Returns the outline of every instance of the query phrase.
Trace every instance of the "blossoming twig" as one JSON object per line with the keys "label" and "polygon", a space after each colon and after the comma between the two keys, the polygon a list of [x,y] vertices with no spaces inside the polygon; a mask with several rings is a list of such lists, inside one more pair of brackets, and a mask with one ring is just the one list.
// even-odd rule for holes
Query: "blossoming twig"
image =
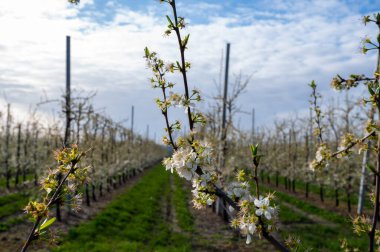
{"label": "blossoming twig", "polygon": [[[29,202],[25,209],[26,213],[30,214],[35,220],[34,225],[26,241],[21,250],[21,252],[25,252],[29,246],[32,241],[39,238],[41,230],[47,227],[55,221],[50,220],[48,225],[44,225],[45,223],[40,224],[43,217],[47,217],[50,208],[60,197],[63,187],[69,187],[66,185],[70,175],[74,175],[74,181],[70,181],[78,184],[82,184],[86,179],[87,168],[83,168],[77,167],[82,158],[85,154],[85,152],[80,152],[76,146],[74,146],[70,149],[66,148],[56,152],[56,159],[59,165],[55,171],[51,173],[43,180],[42,185],[47,194],[44,201],[48,203]],[[60,172],[66,172],[64,177],[57,186],[56,184],[55,174],[58,174]],[[49,194],[54,190],[53,195],[49,197]],[[78,170],[79,175],[74,173]],[[70,189],[74,189],[73,185]]]}

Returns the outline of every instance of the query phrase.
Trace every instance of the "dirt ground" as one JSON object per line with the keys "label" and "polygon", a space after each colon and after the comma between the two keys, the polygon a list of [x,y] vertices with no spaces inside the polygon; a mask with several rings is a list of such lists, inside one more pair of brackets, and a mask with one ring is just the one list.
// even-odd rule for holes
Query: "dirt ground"
{"label": "dirt ground", "polygon": [[196,231],[193,235],[193,245],[194,251],[205,252],[228,252],[233,251],[239,252],[254,251],[258,252],[265,251],[276,251],[274,247],[266,241],[257,237],[253,238],[251,245],[245,245],[246,238],[242,237],[224,222],[222,218],[213,212],[211,208],[199,210],[192,208],[191,209],[195,221]]}

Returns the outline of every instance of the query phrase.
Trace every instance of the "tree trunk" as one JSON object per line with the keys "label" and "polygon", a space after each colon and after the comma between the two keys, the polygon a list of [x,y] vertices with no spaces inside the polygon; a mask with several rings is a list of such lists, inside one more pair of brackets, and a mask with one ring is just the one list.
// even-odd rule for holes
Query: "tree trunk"
{"label": "tree trunk", "polygon": [[230,222],[229,221],[229,216],[227,210],[226,211],[227,207],[226,201],[224,198],[222,202],[223,206],[223,218],[226,223]]}
{"label": "tree trunk", "polygon": [[320,198],[321,202],[324,202],[324,188],[322,184],[320,184]]}
{"label": "tree trunk", "polygon": [[19,178],[21,171],[21,162],[20,158],[21,154],[21,124],[18,124],[17,129],[17,141],[16,158],[16,173],[15,182],[15,186],[18,186],[19,182]]}
{"label": "tree trunk", "polygon": [[25,136],[24,144],[23,148],[24,160],[24,164],[22,166],[22,172],[23,182],[26,182],[26,178],[27,168],[28,162],[25,161],[28,160],[29,156],[28,158],[29,151],[28,153],[29,143],[30,134],[29,129],[29,125],[27,125]]}
{"label": "tree trunk", "polygon": [[113,188],[116,189],[117,189],[117,183],[115,177],[112,177],[111,181],[112,179]]}
{"label": "tree trunk", "polygon": [[339,189],[335,189],[335,206],[338,207],[339,205]]}
{"label": "tree trunk", "polygon": [[347,190],[347,208],[349,213],[351,213],[351,195],[350,190]]}
{"label": "tree trunk", "polygon": [[7,107],[7,113],[5,138],[4,155],[5,176],[6,178],[6,188],[9,189],[10,187],[10,167],[9,163],[10,155],[9,149],[10,141],[10,133],[11,121],[10,108],[10,104],[8,104]]}
{"label": "tree trunk", "polygon": [[96,188],[94,184],[92,184],[92,197],[93,201],[97,201],[96,196]]}
{"label": "tree trunk", "polygon": [[36,168],[34,171],[34,185],[37,186],[38,186],[38,176]]}
{"label": "tree trunk", "polygon": [[[369,159],[370,151],[366,150],[363,155],[361,171],[361,175],[359,192],[359,196],[357,210],[357,214],[360,215],[362,214],[363,210],[364,203],[365,199],[366,187],[367,182],[366,181],[366,174],[367,166],[366,168]],[[368,147],[370,150],[371,146],[371,141],[369,141],[368,143]]]}
{"label": "tree trunk", "polygon": [[88,206],[90,206],[90,198],[88,184],[87,182],[85,185],[85,190],[86,204]]}
{"label": "tree trunk", "polygon": [[292,189],[294,194],[296,191],[296,186],[295,188],[296,182],[294,178],[292,182]]}
{"label": "tree trunk", "polygon": [[279,185],[279,172],[276,172],[276,179],[275,177],[276,181],[276,187],[280,186]]}
{"label": "tree trunk", "polygon": [[284,182],[286,191],[288,188],[288,182],[287,177],[284,177]]}
{"label": "tree trunk", "polygon": [[102,197],[103,195],[103,185],[104,184],[100,183],[99,188],[99,197]]}
{"label": "tree trunk", "polygon": [[106,182],[108,183],[106,183],[107,185],[106,189],[109,194],[110,190],[110,178],[108,177]]}

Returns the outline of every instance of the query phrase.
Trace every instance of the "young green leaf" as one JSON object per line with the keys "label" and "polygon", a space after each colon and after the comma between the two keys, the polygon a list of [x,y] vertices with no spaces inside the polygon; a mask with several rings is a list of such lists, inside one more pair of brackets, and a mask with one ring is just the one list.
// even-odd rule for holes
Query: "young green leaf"
{"label": "young green leaf", "polygon": [[173,23],[168,15],[166,15],[167,21],[168,19],[169,25],[170,27],[174,27]]}
{"label": "young green leaf", "polygon": [[251,144],[250,147],[253,158],[254,157],[258,156],[257,155],[258,148],[258,144],[254,146],[254,145]]}
{"label": "young green leaf", "polygon": [[375,95],[375,93],[372,88],[368,85],[368,90],[371,95]]}
{"label": "young green leaf", "polygon": [[50,220],[46,219],[45,220],[41,225],[39,229],[40,231],[47,228],[52,224],[55,222],[56,218],[57,217],[52,217],[54,218],[48,219]]}
{"label": "young green leaf", "polygon": [[189,38],[190,34],[187,34],[184,39],[183,39],[181,43],[184,48],[186,48]]}
{"label": "young green leaf", "polygon": [[148,58],[149,58],[150,53],[148,48],[146,46],[144,50],[145,52],[145,57]]}

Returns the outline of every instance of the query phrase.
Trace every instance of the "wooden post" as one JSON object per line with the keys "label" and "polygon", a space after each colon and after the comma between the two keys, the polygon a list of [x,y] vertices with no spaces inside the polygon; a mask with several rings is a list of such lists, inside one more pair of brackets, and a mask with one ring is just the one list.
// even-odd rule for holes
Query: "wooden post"
{"label": "wooden post", "polygon": [[[369,161],[370,156],[370,152],[367,150],[365,150],[363,155],[361,171],[361,175],[359,192],[359,196],[357,210],[357,214],[360,215],[363,213],[363,208],[365,199],[366,187],[367,182],[366,181],[366,175],[367,165]],[[371,108],[370,114],[369,116],[372,121],[374,118],[375,111],[374,108]],[[372,145],[371,141],[368,141],[368,149],[371,149]]]}
{"label": "wooden post", "polygon": [[134,107],[132,104],[131,113],[131,141],[133,144],[134,134]]}
{"label": "wooden post", "polygon": [[71,122],[71,84],[70,61],[70,49],[71,51],[70,44],[70,36],[66,36],[66,94],[65,98],[66,103],[65,105],[66,123],[64,141],[64,145],[66,146],[68,145],[70,140]]}
{"label": "wooden post", "polygon": [[[357,210],[357,214],[360,215],[363,213],[363,208],[365,199],[366,183],[366,174],[367,166],[366,168],[369,158],[369,156],[370,152],[366,150],[363,155],[361,174],[360,184],[359,195]],[[371,148],[371,141],[369,141],[368,144],[368,148]]]}
{"label": "wooden post", "polygon": [[[70,36],[66,36],[66,86],[65,105],[64,112],[66,116],[66,123],[64,139],[64,146],[66,147],[68,146],[70,141],[71,123],[71,89],[70,76],[71,78],[70,69]],[[56,217],[58,221],[62,221],[61,220],[60,201],[63,199],[59,198],[57,199],[56,208]],[[60,174],[57,174],[57,178],[58,182],[62,179],[62,174],[58,173]]]}
{"label": "wooden post", "polygon": [[[230,50],[230,45],[231,44],[227,43],[226,61],[225,70],[224,90],[223,97],[223,101],[222,120],[221,137],[220,141],[221,147],[220,145],[219,162],[219,170],[223,170],[225,165],[225,157],[227,149],[227,145],[226,140],[227,136],[226,121],[227,107],[228,85],[229,62]],[[223,202],[218,198],[217,197],[216,208],[217,213],[224,216],[225,207],[223,207]]]}
{"label": "wooden post", "polygon": [[220,142],[221,140],[221,145],[219,159],[219,169],[222,170],[224,169],[225,161],[225,155],[227,147],[226,144],[227,131],[226,128],[226,108],[227,104],[228,86],[228,81],[229,61],[230,49],[230,45],[228,42],[227,47],[226,61],[225,74],[224,88],[223,101],[222,122],[222,128],[221,137]]}

